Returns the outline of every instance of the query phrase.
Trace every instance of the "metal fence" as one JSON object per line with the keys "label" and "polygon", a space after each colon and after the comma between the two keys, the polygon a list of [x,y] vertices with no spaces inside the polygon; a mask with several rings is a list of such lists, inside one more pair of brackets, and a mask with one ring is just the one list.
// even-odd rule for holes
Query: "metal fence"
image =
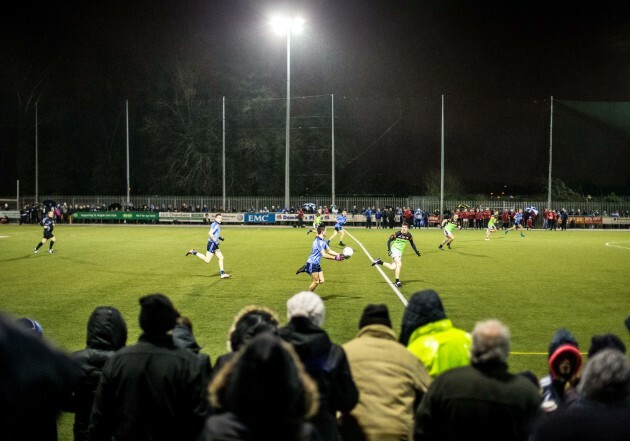
{"label": "metal fence", "polygon": [[[39,198],[40,203],[50,201],[60,205],[65,204],[75,209],[98,210],[118,209],[137,210],[212,212],[225,211],[233,212],[258,211],[266,209],[270,211],[281,211],[284,207],[284,196],[227,197],[224,208],[222,196],[131,196],[127,207],[127,199],[125,195],[94,196],[80,196],[46,195]],[[389,195],[359,195],[355,196],[336,196],[335,205],[340,209],[360,212],[369,206],[378,208],[391,207],[396,208],[409,207],[413,209],[419,208],[433,213],[440,208],[440,198],[419,196],[397,197]],[[630,215],[630,201],[624,198],[622,202],[586,201],[564,201],[552,202],[552,206],[547,208],[585,213],[596,213],[603,216],[618,212],[622,217]],[[542,211],[547,205],[547,201],[537,200],[516,200],[505,198],[486,200],[444,200],[444,209],[454,210],[460,204],[473,208],[489,208],[497,210],[532,207],[536,207]],[[323,207],[331,207],[333,198],[329,196],[303,196],[290,198],[291,210],[308,203]],[[24,196],[16,204],[16,199],[0,199],[8,204],[8,209],[17,210],[36,201],[34,196]]]}

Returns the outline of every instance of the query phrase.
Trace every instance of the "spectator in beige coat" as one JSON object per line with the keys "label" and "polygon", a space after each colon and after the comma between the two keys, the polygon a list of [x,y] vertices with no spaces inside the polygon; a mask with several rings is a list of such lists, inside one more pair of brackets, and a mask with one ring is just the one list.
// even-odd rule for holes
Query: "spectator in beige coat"
{"label": "spectator in beige coat", "polygon": [[392,327],[387,306],[370,304],[366,306],[359,322],[359,332],[356,338],[342,346],[346,352],[355,383],[359,391],[359,402],[349,416],[344,416],[341,423],[344,440],[395,441],[412,439],[414,409],[431,382],[431,378],[423,364],[398,341]]}

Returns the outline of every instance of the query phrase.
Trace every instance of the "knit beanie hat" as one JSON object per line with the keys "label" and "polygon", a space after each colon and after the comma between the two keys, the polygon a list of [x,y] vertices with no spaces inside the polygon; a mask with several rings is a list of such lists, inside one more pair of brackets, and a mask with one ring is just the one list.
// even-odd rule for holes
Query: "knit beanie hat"
{"label": "knit beanie hat", "polygon": [[164,334],[173,329],[176,323],[176,320],[179,315],[169,298],[162,294],[157,293],[148,295],[143,297],[139,300],[141,307],[139,318],[139,324],[143,331],[148,334]]}
{"label": "knit beanie hat", "polygon": [[365,308],[360,319],[359,324],[359,329],[369,325],[377,324],[384,325],[390,328],[392,327],[388,309],[385,304],[368,304]]}
{"label": "knit beanie hat", "polygon": [[415,329],[436,321],[445,319],[446,315],[439,295],[433,290],[430,289],[414,293],[410,299],[403,316],[401,328],[401,332],[399,341],[406,346],[411,335]]}
{"label": "knit beanie hat", "polygon": [[229,339],[230,349],[233,351],[238,351],[242,345],[246,343],[256,335],[265,332],[274,332],[278,329],[279,323],[277,319],[270,310],[267,310],[262,308],[253,310],[245,314],[235,323],[234,328],[230,335]]}
{"label": "knit beanie hat", "polygon": [[320,326],[323,324],[325,317],[325,308],[322,299],[315,293],[308,291],[303,291],[296,294],[287,301],[287,314],[289,321],[292,317],[301,316],[310,319],[315,325]]}
{"label": "knit beanie hat", "polygon": [[608,334],[600,335],[596,335],[592,337],[590,346],[588,352],[588,358],[590,359],[594,356],[599,352],[605,349],[614,349],[626,354],[626,347],[622,340],[618,336],[614,334]]}

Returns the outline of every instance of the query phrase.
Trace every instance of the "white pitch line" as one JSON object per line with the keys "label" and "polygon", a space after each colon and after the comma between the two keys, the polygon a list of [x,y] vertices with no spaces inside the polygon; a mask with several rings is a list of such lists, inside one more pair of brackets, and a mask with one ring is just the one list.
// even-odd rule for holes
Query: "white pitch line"
{"label": "white pitch line", "polygon": [[612,247],[614,247],[624,249],[630,249],[630,246],[626,246],[618,245],[616,244],[629,243],[630,243],[630,242],[624,241],[622,242],[611,242],[605,243],[605,246]]}
{"label": "white pitch line", "polygon": [[[387,276],[380,266],[381,265],[374,265],[379,272],[389,285],[390,287],[395,293],[402,302],[406,308],[408,304],[406,299],[394,284]],[[347,230],[345,230],[348,235],[358,244],[371,262],[375,261],[370,254],[360,241],[359,241]]]}

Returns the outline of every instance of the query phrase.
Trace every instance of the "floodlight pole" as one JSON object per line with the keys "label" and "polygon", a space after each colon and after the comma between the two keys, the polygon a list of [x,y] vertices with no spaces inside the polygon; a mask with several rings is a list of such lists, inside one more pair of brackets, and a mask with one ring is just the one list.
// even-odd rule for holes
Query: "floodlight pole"
{"label": "floodlight pole", "polygon": [[335,206],[335,146],[334,123],[334,94],[331,94],[331,156],[332,178],[331,185],[332,189],[331,200],[331,204]]}
{"label": "floodlight pole", "polygon": [[286,144],[285,149],[285,208],[290,209],[290,40],[291,30],[290,28],[286,30],[287,38],[287,82],[286,115],[285,140]]}
{"label": "floodlight pole", "polygon": [[440,184],[440,214],[439,212],[440,219],[443,214],[444,210],[443,204],[444,196],[444,142],[444,96],[442,93],[441,100],[441,161]]}
{"label": "floodlight pole", "polygon": [[548,189],[547,208],[551,208],[552,183],[552,160],[553,130],[553,96],[551,96],[550,111],[550,118],[549,141],[549,160],[548,183]]}
{"label": "floodlight pole", "polygon": [[126,167],[127,189],[127,209],[130,210],[130,165],[129,142],[129,119],[128,98],[126,101]]}
{"label": "floodlight pole", "polygon": [[38,204],[38,104],[36,101],[35,106],[35,203]]}

